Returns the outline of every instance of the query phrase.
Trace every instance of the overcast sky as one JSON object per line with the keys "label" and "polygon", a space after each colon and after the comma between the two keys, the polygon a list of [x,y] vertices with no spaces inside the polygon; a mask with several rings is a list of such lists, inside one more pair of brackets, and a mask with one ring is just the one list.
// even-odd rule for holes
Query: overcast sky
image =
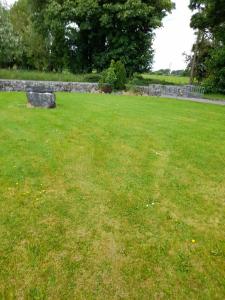
{"label": "overcast sky", "polygon": [[154,44],[155,54],[153,69],[157,69],[166,68],[177,69],[181,69],[185,68],[184,58],[182,54],[183,52],[190,53],[193,44],[195,39],[195,36],[193,31],[190,27],[191,12],[188,7],[190,0],[173,0],[176,4],[176,10],[173,10],[173,13],[167,16],[163,21],[163,28],[156,30],[156,35]]}
{"label": "overcast sky", "polygon": [[[156,36],[154,44],[155,53],[154,64],[153,66],[154,70],[160,69],[162,68],[181,69],[185,68],[184,58],[182,54],[183,52],[190,53],[195,37],[193,31],[190,27],[191,12],[188,7],[190,0],[173,0],[176,4],[176,10],[173,11],[173,13],[166,17],[163,22],[163,28],[158,29],[156,32]],[[6,2],[9,4],[13,4],[16,0],[7,0]]]}

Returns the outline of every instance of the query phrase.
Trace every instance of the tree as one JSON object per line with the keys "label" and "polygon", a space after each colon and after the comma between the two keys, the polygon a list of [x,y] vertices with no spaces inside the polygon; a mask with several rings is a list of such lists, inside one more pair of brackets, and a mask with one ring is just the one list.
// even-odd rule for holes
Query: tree
{"label": "tree", "polygon": [[59,68],[69,61],[68,65],[75,71],[81,71],[85,72],[94,69],[101,70],[107,67],[112,59],[121,60],[125,65],[129,73],[136,71],[140,71],[148,70],[151,66],[153,54],[152,48],[153,32],[155,28],[161,26],[161,19],[174,8],[171,0],[116,0],[112,1],[98,0],[50,0],[46,1],[40,0],[29,0],[33,13],[33,20],[38,31],[46,40],[50,40],[50,49],[52,64]]}
{"label": "tree", "polygon": [[189,70],[190,76],[190,81],[191,85],[193,83],[195,78],[196,78],[199,83],[203,81],[208,76],[207,63],[207,62],[210,57],[210,52],[212,49],[212,42],[211,35],[210,35],[206,32],[201,31],[199,30],[197,34],[197,38],[195,43],[192,48],[193,55],[189,56],[187,60],[188,64],[187,69]]}
{"label": "tree", "polygon": [[182,69],[180,70],[173,70],[171,73],[171,75],[178,76],[186,76],[186,71]]}
{"label": "tree", "polygon": [[126,80],[127,82],[127,77],[126,70],[124,65],[121,61],[117,61],[115,64],[115,71],[117,79],[115,84],[115,88],[119,90],[125,88]]}
{"label": "tree", "polygon": [[154,74],[161,75],[170,75],[171,74],[171,70],[169,69],[160,69],[156,71],[155,70]]}
{"label": "tree", "polygon": [[13,29],[12,23],[10,21],[9,14],[9,10],[5,7],[1,1],[0,2],[0,66],[3,67],[13,66],[13,65],[17,59],[17,58],[20,54],[20,42],[19,38],[15,33]]}
{"label": "tree", "polygon": [[28,0],[18,0],[12,7],[10,10],[10,18],[13,28],[13,32],[19,37],[20,41],[20,55],[17,59],[16,64],[23,68],[33,69],[34,68],[40,70],[46,70],[48,66],[49,57],[49,53],[44,40],[40,34],[35,30],[34,25],[31,18],[31,13],[30,8],[28,4]]}
{"label": "tree", "polygon": [[126,70],[124,64],[120,61],[114,62],[116,61],[112,60],[110,65],[108,69],[104,70],[102,73],[100,81],[100,85],[102,85],[107,84],[111,85],[112,88],[116,90],[121,90],[125,88],[125,86],[127,79],[126,74]]}
{"label": "tree", "polygon": [[225,50],[225,9],[224,0],[191,0],[190,5],[191,10],[199,10],[192,17],[191,25],[194,29],[198,29],[208,35],[207,41],[208,47],[207,51],[205,53],[204,60],[205,74],[208,78],[207,83],[209,87],[225,92],[225,62],[224,58]]}
{"label": "tree", "polygon": [[[153,58],[152,42],[154,37],[154,29],[160,26],[163,17],[172,10],[173,6],[171,0],[72,0],[18,0],[9,11],[4,9],[5,20],[0,29],[4,28],[4,34],[1,34],[3,48],[8,46],[7,55],[11,57],[5,65],[10,65],[15,63],[21,67],[28,68],[36,68],[42,70],[52,70],[61,71],[67,67],[74,72],[89,72],[95,69],[100,71],[108,67],[111,60],[120,61],[124,64],[129,75],[136,71],[139,72],[150,70]],[[3,41],[3,37],[9,36],[8,43]],[[6,56],[3,53],[2,57],[6,60]]]}

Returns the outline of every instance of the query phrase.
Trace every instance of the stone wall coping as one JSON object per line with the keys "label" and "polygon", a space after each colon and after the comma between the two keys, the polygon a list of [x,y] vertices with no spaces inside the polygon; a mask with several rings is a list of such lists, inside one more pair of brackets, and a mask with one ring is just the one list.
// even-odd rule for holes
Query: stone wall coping
{"label": "stone wall coping", "polygon": [[93,85],[98,85],[98,83],[86,82],[81,82],[65,81],[53,81],[37,80],[28,80],[12,79],[0,79],[0,82],[9,82],[14,83],[12,82],[31,83],[38,83],[43,84],[47,83],[60,84],[76,84]]}
{"label": "stone wall coping", "polygon": [[23,91],[25,92],[39,89],[44,91],[59,92],[84,92],[82,93],[91,92],[97,92],[98,88],[98,83],[80,82],[71,82],[51,81],[47,81],[25,80],[20,80],[4,79],[0,79],[0,91]]}

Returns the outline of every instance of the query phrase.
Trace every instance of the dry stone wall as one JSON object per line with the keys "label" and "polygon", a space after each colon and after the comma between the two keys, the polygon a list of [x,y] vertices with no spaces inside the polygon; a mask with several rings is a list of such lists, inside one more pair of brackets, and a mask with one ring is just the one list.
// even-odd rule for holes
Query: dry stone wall
{"label": "dry stone wall", "polygon": [[67,82],[45,81],[37,81],[17,80],[0,80],[0,91],[28,91],[35,90],[38,88],[39,90],[43,89],[44,91],[59,92],[78,92],[87,93],[96,92],[98,89],[98,84],[96,83],[89,83],[71,82]]}
{"label": "dry stone wall", "polygon": [[188,85],[166,85],[152,84],[148,86],[140,86],[136,88],[142,93],[151,96],[167,96],[175,97],[196,98],[201,98],[204,93],[204,88],[198,86]]}
{"label": "dry stone wall", "polygon": [[[50,92],[69,92],[92,93],[98,93],[98,83],[67,82],[45,81],[38,81],[16,80],[5,80],[1,79],[0,82],[0,91],[31,91],[40,90]],[[200,87],[187,85],[186,86],[166,85],[152,84],[148,86],[137,86],[136,88],[141,94],[145,94],[151,96],[167,96],[174,97],[197,98],[201,98],[202,94],[204,93],[204,89]]]}

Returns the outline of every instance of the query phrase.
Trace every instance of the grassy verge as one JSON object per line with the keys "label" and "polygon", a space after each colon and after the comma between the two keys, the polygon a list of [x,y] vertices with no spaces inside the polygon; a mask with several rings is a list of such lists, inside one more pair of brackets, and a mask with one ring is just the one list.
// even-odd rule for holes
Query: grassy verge
{"label": "grassy verge", "polygon": [[43,72],[36,71],[18,70],[14,70],[0,69],[0,79],[9,79],[28,80],[32,80],[51,81],[55,81],[76,82],[98,82],[99,78],[99,74],[81,74],[63,73]]}
{"label": "grassy verge", "polygon": [[0,93],[0,241],[0,299],[225,299],[225,271],[224,264],[225,252],[224,229],[225,159],[225,108],[212,105],[146,97],[57,93],[58,108],[54,110],[27,109],[24,93]]}
{"label": "grassy verge", "polygon": [[212,100],[220,100],[225,101],[225,95],[223,94],[206,94],[205,93],[204,98]]}

